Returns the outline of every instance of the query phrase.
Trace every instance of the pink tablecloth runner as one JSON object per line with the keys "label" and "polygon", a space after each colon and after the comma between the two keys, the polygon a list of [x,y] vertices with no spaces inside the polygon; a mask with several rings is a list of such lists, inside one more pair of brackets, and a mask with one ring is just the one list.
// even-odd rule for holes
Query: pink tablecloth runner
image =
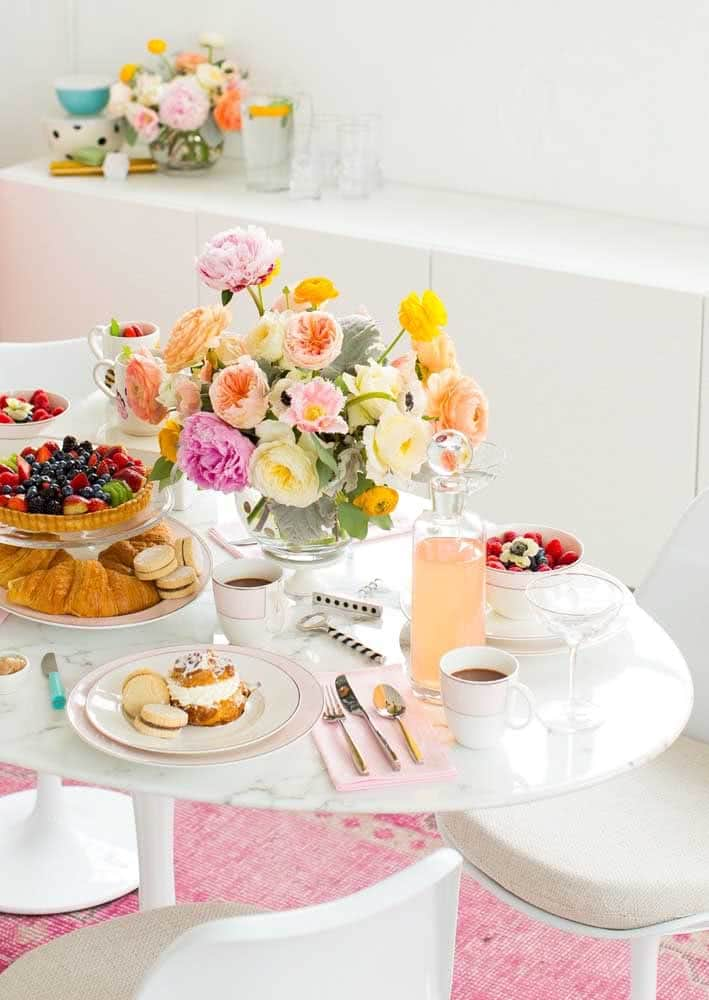
{"label": "pink tablecloth runner", "polygon": [[[400,665],[350,670],[347,677],[360,702],[370,714],[374,723],[395,751],[401,762],[401,771],[393,771],[364,719],[346,713],[345,724],[366,760],[370,774],[362,777],[356,771],[340,725],[319,721],[313,731],[314,739],[337,791],[349,791],[425,781],[452,780],[457,776],[446,748],[438,739],[420,704],[412,693]],[[376,685],[383,682],[390,683],[400,692],[407,706],[405,721],[423,753],[424,764],[416,764],[410,756],[400,727],[395,721],[377,716],[372,704],[372,693]],[[338,674],[334,672],[317,675],[322,684],[332,684]]]}

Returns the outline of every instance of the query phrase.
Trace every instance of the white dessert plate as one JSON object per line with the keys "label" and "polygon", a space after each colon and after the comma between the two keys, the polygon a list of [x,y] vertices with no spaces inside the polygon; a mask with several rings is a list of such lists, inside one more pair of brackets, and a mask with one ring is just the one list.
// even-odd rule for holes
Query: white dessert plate
{"label": "white dessert plate", "polygon": [[[229,646],[183,645],[155,649],[115,660],[106,665],[107,669],[96,681],[88,693],[86,711],[90,721],[103,735],[123,745],[162,754],[181,755],[200,754],[243,747],[275,734],[291,720],[301,700],[297,682],[265,652]],[[213,648],[219,655],[232,657],[240,676],[253,691],[239,720],[224,725],[209,727],[188,725],[173,739],[168,740],[138,733],[123,711],[121,693],[123,681],[127,675],[138,668],[147,667],[166,678],[177,657],[193,651],[204,652]]]}
{"label": "white dessert plate", "polygon": [[[229,750],[190,755],[167,753],[157,754],[151,751],[122,745],[105,736],[91,724],[86,711],[87,694],[103,674],[112,668],[111,664],[101,666],[81,679],[69,694],[66,711],[69,723],[80,738],[90,746],[113,757],[129,762],[165,767],[195,767],[233,764],[265,755],[294,743],[309,733],[321,716],[323,709],[323,691],[316,678],[307,670],[288,658],[274,654],[237,647],[229,647],[240,652],[258,654],[281,667],[297,684],[300,695],[299,707],[288,723],[278,731],[260,741]],[[225,648],[217,644],[216,649]]]}
{"label": "white dessert plate", "polygon": [[[212,570],[212,559],[210,549],[199,535],[180,522],[169,517],[163,519],[170,527],[175,538],[190,536],[194,538],[199,555],[200,571],[197,590],[190,596],[175,600],[162,601],[150,608],[131,614],[101,618],[81,618],[70,615],[54,615],[32,610],[9,601],[6,588],[0,587],[0,609],[27,620],[59,627],[82,630],[135,627],[169,617],[196,600],[211,578]],[[104,548],[109,543],[104,543],[98,548]],[[132,534],[140,534],[139,530]]]}

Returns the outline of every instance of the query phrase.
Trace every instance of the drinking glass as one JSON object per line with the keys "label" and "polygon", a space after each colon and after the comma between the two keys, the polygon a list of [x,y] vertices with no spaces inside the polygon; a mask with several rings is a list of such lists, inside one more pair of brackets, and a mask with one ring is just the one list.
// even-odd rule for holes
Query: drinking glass
{"label": "drinking glass", "polygon": [[287,190],[289,186],[294,128],[294,103],[292,98],[279,94],[252,93],[242,100],[242,130],[247,186],[252,189],[262,191],[274,191]]}
{"label": "drinking glass", "polygon": [[538,706],[537,715],[549,730],[569,734],[598,727],[604,720],[602,711],[598,705],[577,695],[575,685],[577,655],[581,644],[605,631],[618,614],[624,602],[625,592],[619,584],[606,578],[586,573],[571,571],[552,579],[546,574],[536,575],[526,588],[526,594],[537,618],[550,632],[563,638],[569,648],[569,674],[568,695],[566,699],[556,699]]}
{"label": "drinking glass", "polygon": [[337,188],[340,195],[349,198],[365,198],[371,194],[373,187],[374,137],[375,132],[370,120],[352,120],[341,123],[337,128],[338,144],[337,175]]}

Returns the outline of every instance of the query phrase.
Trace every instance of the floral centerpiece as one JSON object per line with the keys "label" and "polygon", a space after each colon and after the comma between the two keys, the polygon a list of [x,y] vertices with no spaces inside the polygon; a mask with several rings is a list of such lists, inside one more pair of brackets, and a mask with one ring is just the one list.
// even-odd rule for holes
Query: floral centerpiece
{"label": "floral centerpiece", "polygon": [[225,47],[223,37],[207,32],[200,37],[200,45],[205,51],[185,51],[167,56],[167,43],[162,39],[149,39],[146,49],[153,58],[150,65],[130,63],[124,65],[111,88],[107,116],[123,120],[127,141],[132,145],[139,139],[148,144],[154,158],[165,168],[171,170],[194,170],[211,166],[219,157],[223,149],[223,132],[241,130],[241,99],[244,76],[233,61],[215,57],[215,52]]}
{"label": "floral centerpiece", "polygon": [[[464,432],[474,446],[486,437],[489,405],[476,380],[460,372],[453,343],[445,330],[446,309],[432,290],[408,295],[399,305],[400,332],[387,347],[369,315],[335,316],[328,306],[340,293],[326,277],[305,278],[291,290],[287,285],[267,309],[264,296],[279,270],[282,245],[256,226],[222,232],[209,241],[195,263],[202,282],[221,293],[221,303],[192,309],[176,322],[161,357],[134,361],[126,374],[126,382],[136,382],[128,396],[143,418],[157,423],[165,418],[159,433],[161,455],[151,475],[165,484],[183,474],[202,488],[237,494],[247,525],[270,551],[314,556],[366,535],[371,524],[388,529],[399,495],[386,481],[391,476],[410,478],[421,469],[433,431],[448,427]],[[254,326],[242,333],[231,332],[228,305],[234,295],[245,294],[252,298],[257,314]],[[406,332],[411,336],[411,348],[392,360],[392,353]]]}

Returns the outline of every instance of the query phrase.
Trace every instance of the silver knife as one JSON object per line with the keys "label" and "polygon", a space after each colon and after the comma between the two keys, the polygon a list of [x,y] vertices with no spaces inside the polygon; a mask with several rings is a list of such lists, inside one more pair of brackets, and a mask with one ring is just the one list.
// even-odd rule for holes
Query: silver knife
{"label": "silver knife", "polygon": [[52,707],[55,709],[63,709],[66,704],[66,696],[62,681],[58,671],[56,657],[53,652],[48,652],[42,657],[41,666],[43,672],[48,679]]}
{"label": "silver knife", "polygon": [[350,714],[358,715],[365,719],[372,733],[386,756],[389,763],[393,770],[400,770],[401,764],[397,755],[385,738],[374,725],[369,715],[359,701],[351,687],[345,675],[339,675],[334,682],[340,701]]}

